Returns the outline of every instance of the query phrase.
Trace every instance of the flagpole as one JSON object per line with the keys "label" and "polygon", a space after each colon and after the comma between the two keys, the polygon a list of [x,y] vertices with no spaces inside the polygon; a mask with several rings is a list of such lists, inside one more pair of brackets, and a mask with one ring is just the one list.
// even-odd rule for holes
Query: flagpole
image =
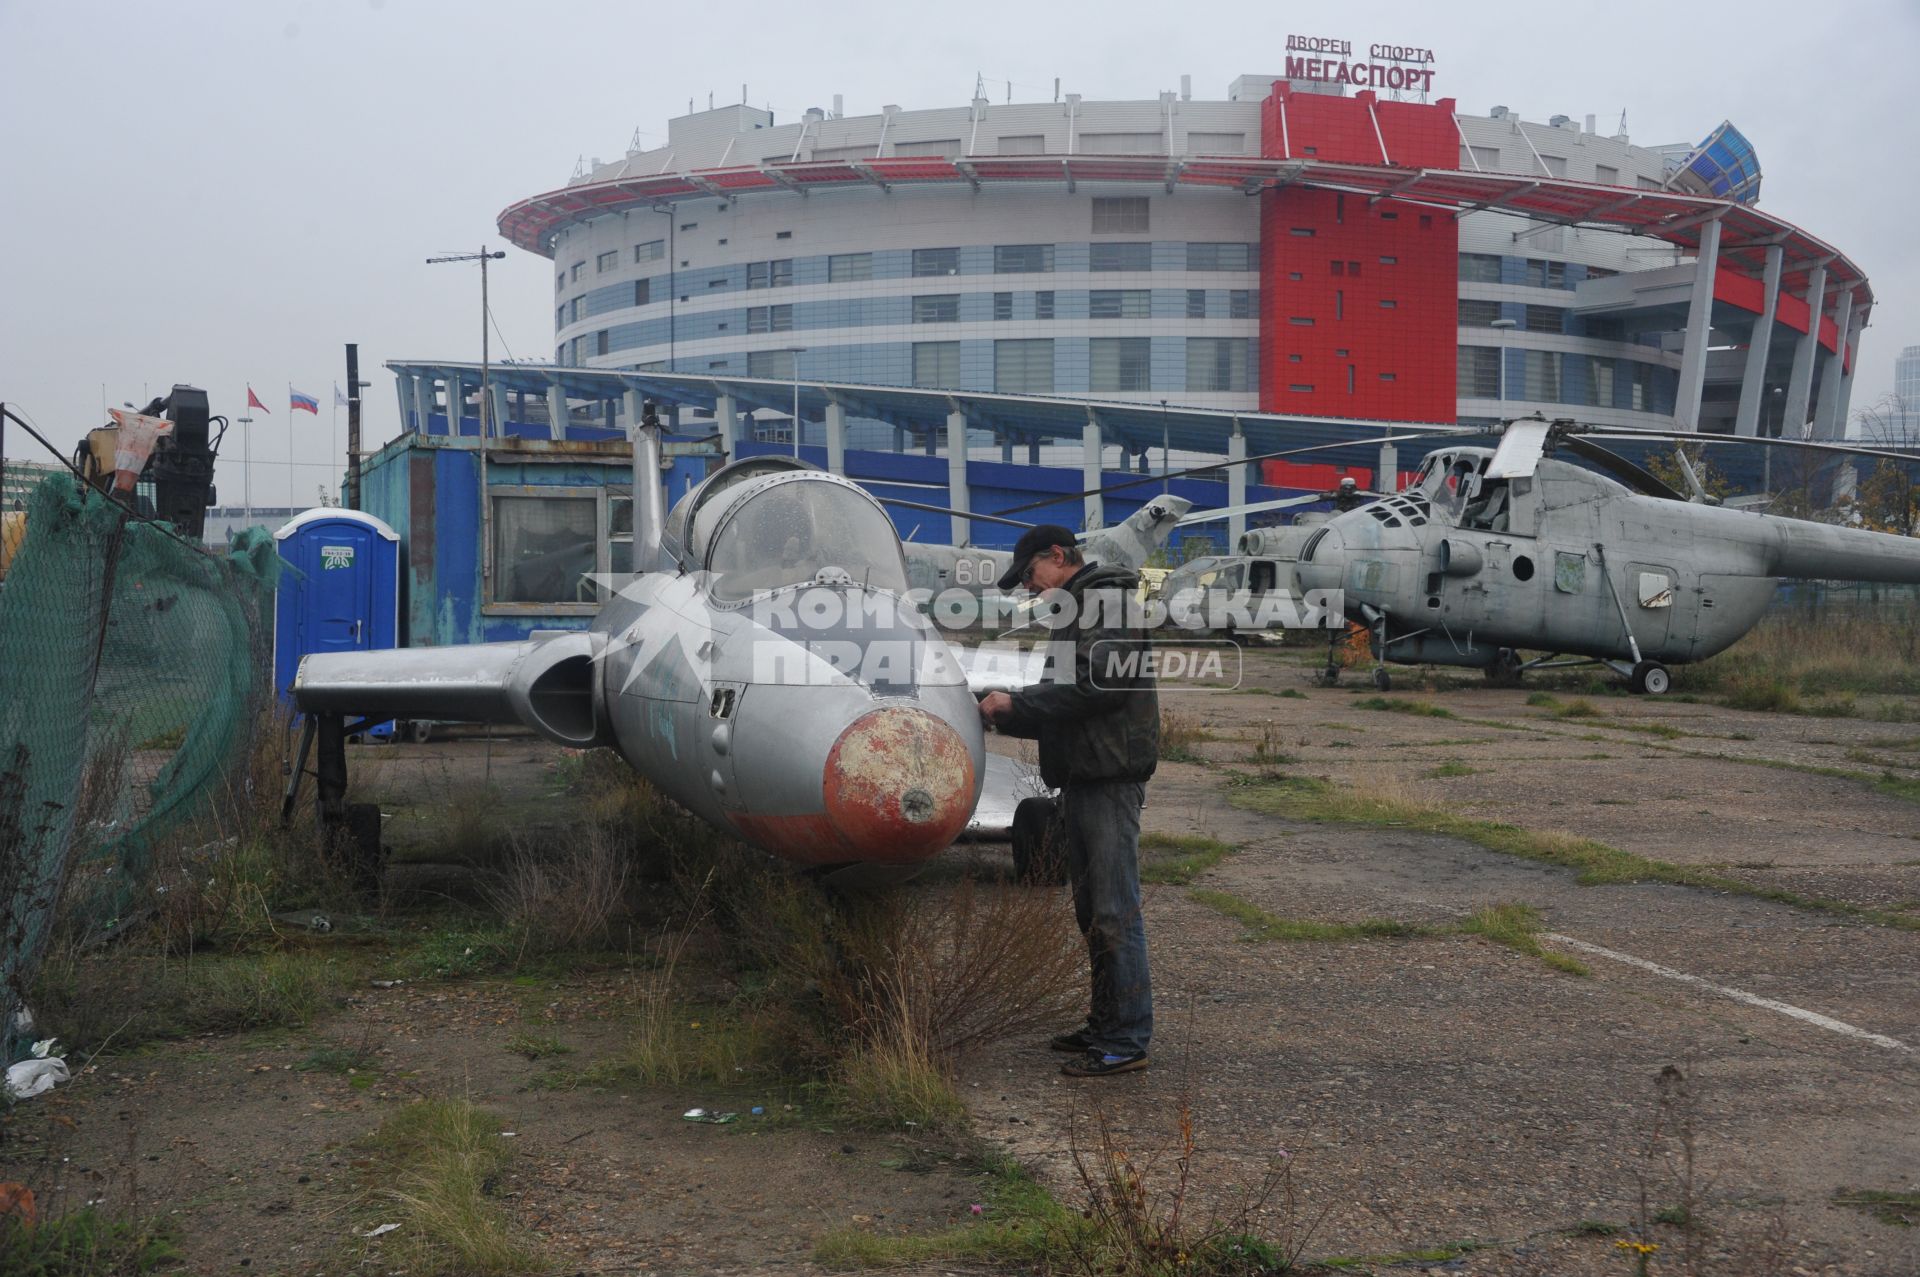
{"label": "flagpole", "polygon": [[292,389],[289,381],[287,385],[287,401],[289,405],[289,435],[287,456],[288,460],[289,486],[289,516],[296,512],[297,502],[295,485],[296,481],[294,466],[294,411],[292,405]]}
{"label": "flagpole", "polygon": [[251,527],[253,522],[250,481],[250,426],[253,419],[250,415],[242,415],[235,420],[242,428],[243,460],[243,492],[244,514],[243,527]]}
{"label": "flagpole", "polygon": [[338,424],[339,392],[337,381],[333,385],[334,394],[333,400],[331,430],[332,436],[332,450],[337,460],[339,452]]}

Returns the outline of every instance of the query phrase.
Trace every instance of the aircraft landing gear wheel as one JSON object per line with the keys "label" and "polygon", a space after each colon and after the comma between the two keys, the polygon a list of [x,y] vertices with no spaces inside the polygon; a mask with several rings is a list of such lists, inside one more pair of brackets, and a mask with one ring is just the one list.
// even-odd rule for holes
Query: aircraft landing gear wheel
{"label": "aircraft landing gear wheel", "polygon": [[1338,685],[1340,671],[1338,666],[1328,665],[1314,680],[1321,686],[1332,688]]}
{"label": "aircraft landing gear wheel", "polygon": [[1378,668],[1373,673],[1373,682],[1376,689],[1382,692],[1391,691],[1391,677],[1389,671],[1384,668]]}
{"label": "aircraft landing gear wheel", "polygon": [[1633,667],[1630,679],[1630,689],[1636,693],[1659,696],[1665,694],[1671,687],[1671,675],[1665,666],[1656,661],[1644,660]]}
{"label": "aircraft landing gear wheel", "polygon": [[1496,686],[1509,687],[1518,685],[1522,678],[1522,662],[1518,653],[1511,648],[1502,648],[1498,652],[1493,663],[1486,667],[1484,672],[1488,682]]}
{"label": "aircraft landing gear wheel", "polygon": [[1016,880],[1025,885],[1044,886],[1065,885],[1067,877],[1065,832],[1058,803],[1054,798],[1038,796],[1024,799],[1016,806],[1011,833]]}
{"label": "aircraft landing gear wheel", "polygon": [[412,743],[419,744],[427,743],[430,739],[433,725],[429,721],[415,720],[408,725],[408,736]]}

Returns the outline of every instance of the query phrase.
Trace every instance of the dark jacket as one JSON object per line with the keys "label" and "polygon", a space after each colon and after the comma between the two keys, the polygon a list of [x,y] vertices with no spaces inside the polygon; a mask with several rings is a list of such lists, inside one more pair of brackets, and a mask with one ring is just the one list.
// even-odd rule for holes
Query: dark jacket
{"label": "dark jacket", "polygon": [[[1056,642],[1072,644],[1072,680],[1068,681],[1063,655],[1057,676],[1012,693],[1013,712],[1000,728],[1005,734],[1038,740],[1041,777],[1049,787],[1099,781],[1146,781],[1154,772],[1158,757],[1160,720],[1155,679],[1144,663],[1152,643],[1138,616],[1121,616],[1112,603],[1117,598],[1131,599],[1140,582],[1136,572],[1089,562],[1063,587],[1080,604],[1072,624],[1053,635]],[[1089,607],[1087,594],[1096,593],[1105,606]],[[1129,652],[1140,660],[1129,672]]]}

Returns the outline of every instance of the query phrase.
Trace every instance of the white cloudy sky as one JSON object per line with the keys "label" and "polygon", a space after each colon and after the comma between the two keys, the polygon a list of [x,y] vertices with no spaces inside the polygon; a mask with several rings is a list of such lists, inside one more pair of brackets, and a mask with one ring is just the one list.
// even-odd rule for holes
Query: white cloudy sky
{"label": "white cloudy sky", "polygon": [[[1531,119],[1595,113],[1609,130],[1624,110],[1635,142],[1694,141],[1729,117],[1755,142],[1766,172],[1763,206],[1834,244],[1865,268],[1879,297],[1853,397],[1856,409],[1890,389],[1893,355],[1920,340],[1920,270],[1909,247],[1920,194],[1910,73],[1920,49],[1920,6],[1909,0],[1614,1],[1611,5],[1217,2],[1200,9],[1117,0],[1098,6],[980,3],[937,7],[854,1],[716,5],[554,0],[542,5],[450,0],[0,0],[0,399],[21,407],[61,444],[101,421],[102,403],[140,402],[180,380],[207,387],[218,411],[237,416],[249,381],[273,411],[254,425],[254,502],[311,501],[340,454],[329,408],[347,340],[360,342],[373,440],[392,436],[398,417],[387,358],[477,358],[477,280],[473,267],[425,266],[426,256],[498,241],[492,217],[515,199],[563,184],[580,155],[618,156],[638,127],[652,146],[690,98],[749,96],[783,121],[843,93],[848,113],[964,104],[979,72],[1021,100],[1048,100],[1054,79],[1091,98],[1149,98],[1191,73],[1196,97],[1221,97],[1235,75],[1279,71],[1288,32],[1426,45],[1439,54],[1437,88],[1475,114],[1501,102]],[[515,250],[495,268],[494,308],[510,352],[525,358],[551,351],[551,271],[546,261]],[[287,427],[287,386],[320,396],[323,411]],[[239,448],[231,443],[220,476],[223,501],[240,498]],[[37,452],[10,432],[10,457]]]}

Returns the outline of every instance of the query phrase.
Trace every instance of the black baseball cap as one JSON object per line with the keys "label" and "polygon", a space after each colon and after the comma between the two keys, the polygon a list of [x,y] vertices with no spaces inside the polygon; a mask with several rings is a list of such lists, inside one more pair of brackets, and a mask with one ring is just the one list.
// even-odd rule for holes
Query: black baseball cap
{"label": "black baseball cap", "polygon": [[1020,584],[1033,558],[1043,551],[1054,546],[1073,547],[1079,544],[1075,534],[1063,526],[1050,524],[1032,526],[1022,533],[1015,546],[1010,567],[998,580],[998,588],[1003,591],[1011,590]]}

